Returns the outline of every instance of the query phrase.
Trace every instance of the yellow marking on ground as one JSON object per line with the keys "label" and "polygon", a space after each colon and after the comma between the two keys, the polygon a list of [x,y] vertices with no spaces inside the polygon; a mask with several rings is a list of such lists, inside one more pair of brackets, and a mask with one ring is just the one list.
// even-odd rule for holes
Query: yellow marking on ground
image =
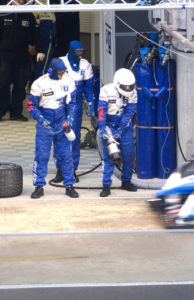
{"label": "yellow marking on ground", "polygon": [[80,255],[81,256],[77,255],[79,256],[40,256],[24,257],[0,257],[0,261],[29,261],[44,260],[48,260],[65,259],[81,259],[88,258],[88,256]]}

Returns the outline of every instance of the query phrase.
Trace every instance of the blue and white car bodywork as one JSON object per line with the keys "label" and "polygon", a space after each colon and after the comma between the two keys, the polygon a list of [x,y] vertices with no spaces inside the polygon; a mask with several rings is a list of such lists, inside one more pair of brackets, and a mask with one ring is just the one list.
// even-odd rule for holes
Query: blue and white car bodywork
{"label": "blue and white car bodywork", "polygon": [[155,196],[157,196],[157,199],[149,200],[149,202],[154,209],[159,213],[167,228],[180,227],[194,227],[194,159],[185,163],[179,168],[174,171],[168,179],[162,188],[155,193]]}

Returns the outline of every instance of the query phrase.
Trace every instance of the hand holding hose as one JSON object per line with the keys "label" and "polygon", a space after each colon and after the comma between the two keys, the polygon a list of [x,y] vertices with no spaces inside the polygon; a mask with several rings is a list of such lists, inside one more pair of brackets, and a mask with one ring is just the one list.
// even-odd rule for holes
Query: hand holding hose
{"label": "hand holding hose", "polygon": [[87,109],[86,113],[88,117],[92,117],[90,116],[94,115],[94,109],[93,102],[88,102],[87,105],[88,103],[87,108]]}
{"label": "hand holding hose", "polygon": [[65,130],[66,131],[71,129],[72,127],[74,118],[70,115],[68,115],[67,118],[63,124],[63,126]]}
{"label": "hand holding hose", "polygon": [[114,138],[117,140],[120,140],[123,132],[122,129],[118,129],[115,135],[114,134]]}
{"label": "hand holding hose", "polygon": [[74,132],[71,128],[72,124],[70,120],[70,118],[68,119],[63,123],[63,127],[65,132],[66,137],[70,142],[74,141],[76,137]]}
{"label": "hand holding hose", "polygon": [[99,126],[100,137],[104,139],[106,139],[107,133],[106,134],[105,126],[101,126],[100,128]]}
{"label": "hand holding hose", "polygon": [[46,129],[51,129],[50,122],[51,121],[49,121],[42,116],[41,116],[39,120],[37,121]]}

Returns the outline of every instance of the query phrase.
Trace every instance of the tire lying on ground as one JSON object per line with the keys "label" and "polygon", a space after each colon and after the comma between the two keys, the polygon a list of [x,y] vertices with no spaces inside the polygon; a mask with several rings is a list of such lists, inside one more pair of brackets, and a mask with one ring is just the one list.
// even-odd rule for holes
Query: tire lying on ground
{"label": "tire lying on ground", "polygon": [[21,166],[11,163],[1,163],[0,161],[0,198],[4,198],[13,197],[20,195],[22,193],[23,185],[23,171]]}

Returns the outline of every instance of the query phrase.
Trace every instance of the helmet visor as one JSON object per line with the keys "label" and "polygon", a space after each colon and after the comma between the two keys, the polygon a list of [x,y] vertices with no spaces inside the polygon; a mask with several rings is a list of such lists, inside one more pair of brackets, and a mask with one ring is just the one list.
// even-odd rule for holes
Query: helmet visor
{"label": "helmet visor", "polygon": [[120,89],[126,92],[130,92],[131,91],[135,88],[135,84],[129,85],[124,85],[122,84],[118,87],[120,87]]}

